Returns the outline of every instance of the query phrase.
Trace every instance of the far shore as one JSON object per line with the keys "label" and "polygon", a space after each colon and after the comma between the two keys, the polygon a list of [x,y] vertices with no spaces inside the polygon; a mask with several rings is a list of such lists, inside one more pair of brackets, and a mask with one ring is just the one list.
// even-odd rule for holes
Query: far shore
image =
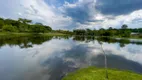
{"label": "far shore", "polygon": [[[22,33],[8,32],[0,32],[0,36],[7,36],[11,35],[16,36],[29,36],[36,35],[49,36],[70,36],[71,34],[55,33],[51,33],[53,32],[47,33]],[[98,37],[107,37],[114,38],[127,39],[142,39],[142,38],[135,36],[126,37],[114,36],[95,36]],[[87,36],[85,35],[71,35],[74,36]],[[90,37],[90,36],[89,35],[89,37]]]}

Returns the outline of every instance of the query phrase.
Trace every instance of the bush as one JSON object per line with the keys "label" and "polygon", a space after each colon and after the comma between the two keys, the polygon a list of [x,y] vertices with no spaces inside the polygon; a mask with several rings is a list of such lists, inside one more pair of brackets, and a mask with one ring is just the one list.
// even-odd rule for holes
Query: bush
{"label": "bush", "polygon": [[31,28],[31,32],[38,33],[45,33],[46,32],[46,28],[44,26],[40,25],[32,25]]}
{"label": "bush", "polygon": [[2,31],[7,32],[18,32],[18,30],[16,26],[9,25],[5,25],[2,27]]}
{"label": "bush", "polygon": [[2,28],[4,24],[4,23],[1,19],[0,22],[0,29],[2,29]]}

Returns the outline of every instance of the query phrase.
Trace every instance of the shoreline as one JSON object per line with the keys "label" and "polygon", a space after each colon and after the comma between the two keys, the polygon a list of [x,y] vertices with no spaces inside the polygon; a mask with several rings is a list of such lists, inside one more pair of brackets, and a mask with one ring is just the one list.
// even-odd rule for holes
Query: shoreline
{"label": "shoreline", "polygon": [[36,35],[49,36],[64,36],[69,34],[56,33],[0,33],[0,36],[10,36],[8,35],[17,36],[29,36]]}
{"label": "shoreline", "polygon": [[[39,35],[37,34],[44,36],[68,36],[73,35],[71,36],[76,36],[83,37],[81,36],[85,37],[84,36],[86,37],[86,35],[74,35],[70,34],[56,33],[14,33],[8,32],[10,33],[6,32],[0,32],[0,36],[6,36],[10,35],[17,36],[26,36]],[[112,38],[125,39],[138,39],[142,40],[142,38],[136,37],[131,37],[133,36],[129,37],[125,37],[115,36],[87,36],[90,37],[108,37]]]}

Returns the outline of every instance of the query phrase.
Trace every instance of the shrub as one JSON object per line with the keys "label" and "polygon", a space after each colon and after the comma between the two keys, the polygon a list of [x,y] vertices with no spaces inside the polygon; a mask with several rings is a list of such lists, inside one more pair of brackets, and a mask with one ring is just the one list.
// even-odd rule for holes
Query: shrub
{"label": "shrub", "polygon": [[2,27],[2,31],[11,32],[18,32],[18,30],[16,26],[9,25],[5,25]]}

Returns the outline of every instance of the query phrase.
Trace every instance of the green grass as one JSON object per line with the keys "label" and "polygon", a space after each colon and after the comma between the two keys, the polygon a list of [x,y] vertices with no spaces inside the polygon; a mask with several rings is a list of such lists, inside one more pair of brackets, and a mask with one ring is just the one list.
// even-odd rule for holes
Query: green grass
{"label": "green grass", "polygon": [[[0,36],[25,36],[38,35],[35,33],[12,33],[4,32],[0,32]],[[56,33],[39,33],[39,35],[46,36],[63,36],[68,34]]]}
{"label": "green grass", "polygon": [[[105,69],[102,68],[90,67],[89,68],[81,69],[72,73],[68,74],[67,76],[62,79],[63,80],[106,80],[105,77]],[[108,75],[109,79],[107,80],[142,80],[142,75],[138,74],[128,71],[121,71],[114,69],[108,69]]]}
{"label": "green grass", "polygon": [[10,33],[4,32],[0,32],[0,37],[7,36],[11,37],[14,36],[29,36],[33,34],[28,33]]}
{"label": "green grass", "polygon": [[42,35],[53,36],[62,36],[67,35],[69,34],[57,33],[45,33]]}

